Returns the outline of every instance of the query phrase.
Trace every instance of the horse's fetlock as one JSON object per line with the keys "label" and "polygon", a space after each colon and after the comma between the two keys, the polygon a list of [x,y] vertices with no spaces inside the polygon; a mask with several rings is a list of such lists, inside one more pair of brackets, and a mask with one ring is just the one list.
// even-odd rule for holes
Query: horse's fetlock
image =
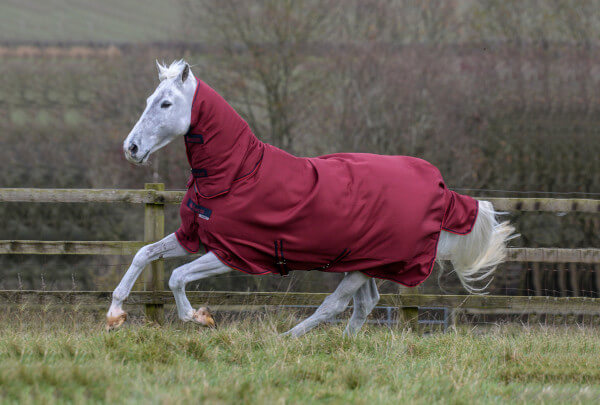
{"label": "horse's fetlock", "polygon": [[194,316],[194,310],[192,309],[193,310],[186,312],[188,313],[179,313],[178,315],[181,321],[186,322],[192,321]]}
{"label": "horse's fetlock", "polygon": [[126,290],[122,288],[118,287],[114,290],[112,297],[114,302],[115,301],[121,302],[125,300],[126,300],[128,295]]}

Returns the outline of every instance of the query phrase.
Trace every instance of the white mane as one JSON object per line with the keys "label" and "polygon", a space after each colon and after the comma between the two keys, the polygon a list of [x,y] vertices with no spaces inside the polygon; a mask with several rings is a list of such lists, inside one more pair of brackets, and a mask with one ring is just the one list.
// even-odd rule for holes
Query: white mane
{"label": "white mane", "polygon": [[177,77],[182,72],[184,68],[187,63],[182,59],[172,62],[168,67],[163,63],[156,61],[156,63],[159,73],[158,72],[159,80],[161,81],[172,78]]}

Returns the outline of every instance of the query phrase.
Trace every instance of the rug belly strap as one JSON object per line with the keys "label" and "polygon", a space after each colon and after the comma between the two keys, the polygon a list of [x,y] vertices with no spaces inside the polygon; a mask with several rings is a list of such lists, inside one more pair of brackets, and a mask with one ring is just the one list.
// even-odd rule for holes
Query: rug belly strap
{"label": "rug belly strap", "polygon": [[306,269],[292,269],[288,267],[288,263],[283,254],[283,240],[279,240],[274,242],[275,252],[275,267],[278,273],[283,277],[288,276],[290,271],[326,271],[334,265],[342,260],[350,254],[350,249],[345,249],[334,259],[328,263],[319,267],[312,268]]}

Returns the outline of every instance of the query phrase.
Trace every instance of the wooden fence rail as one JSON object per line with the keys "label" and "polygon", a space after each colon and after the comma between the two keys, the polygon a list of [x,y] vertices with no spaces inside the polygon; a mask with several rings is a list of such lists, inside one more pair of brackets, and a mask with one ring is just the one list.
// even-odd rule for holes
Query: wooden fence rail
{"label": "wooden fence rail", "polygon": [[[57,255],[133,255],[143,246],[153,239],[146,241],[39,241],[17,240],[0,240],[0,254]],[[522,262],[555,263],[600,263],[600,249],[592,248],[571,249],[551,248],[508,248],[507,261]]]}
{"label": "wooden fence rail", "polygon": [[[405,307],[447,307],[465,309],[500,309],[520,311],[546,311],[550,310],[590,312],[597,313],[600,306],[600,298],[578,297],[518,296],[474,295],[398,294],[381,294],[378,306]],[[221,306],[226,305],[271,306],[291,305],[320,305],[329,293],[274,292],[197,291],[187,291],[186,295],[192,304]],[[29,290],[0,290],[0,301],[4,303],[19,304],[71,305],[77,303],[100,304],[109,304],[112,296],[112,291],[51,291]],[[127,300],[127,305],[166,304],[175,304],[172,291],[133,291]]]}
{"label": "wooden fence rail", "polygon": [[[164,191],[164,184],[150,183],[142,190],[86,189],[44,189],[6,188],[0,189],[0,202],[71,203],[129,203],[145,205],[145,222],[144,241],[52,241],[0,240],[0,254],[133,255],[142,245],[164,238],[164,204],[180,204],[186,191]],[[543,310],[556,309],[598,312],[600,308],[600,299],[580,298],[429,295],[383,295],[380,304],[401,307],[406,318],[415,319],[418,306],[436,306],[453,308]],[[308,305],[321,303],[326,294],[286,293],[189,292],[190,300],[195,303],[206,303],[212,305],[235,304],[254,305]],[[496,209],[502,211],[532,211],[562,213],[574,212],[600,213],[600,200],[584,199],[515,198],[475,197],[492,202]],[[522,248],[510,248],[507,260],[540,263],[600,263],[600,249]],[[0,291],[0,302],[8,303],[29,302],[48,303],[73,303],[73,300],[98,303],[110,300],[111,292],[71,291]],[[161,260],[150,265],[150,271],[146,272],[145,285],[151,286],[152,291],[134,291],[127,302],[145,305],[147,315],[152,319],[160,322],[163,318],[163,305],[173,301],[171,293],[163,290],[164,270]]]}
{"label": "wooden fence rail", "polygon": [[[173,204],[180,204],[186,191],[167,191],[150,188],[143,190],[121,189],[46,189],[24,188],[0,188],[0,202],[73,203],[88,203],[92,202],[111,203]],[[590,199],[564,199],[542,198],[509,198],[487,197],[475,197],[491,202],[498,211],[537,211],[563,213],[574,212],[600,213],[600,200]]]}

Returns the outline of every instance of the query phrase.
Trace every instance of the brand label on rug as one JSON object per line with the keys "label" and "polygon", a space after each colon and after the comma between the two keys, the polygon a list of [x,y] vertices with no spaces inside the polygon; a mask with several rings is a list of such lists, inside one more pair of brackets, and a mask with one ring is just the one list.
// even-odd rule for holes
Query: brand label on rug
{"label": "brand label on rug", "polygon": [[190,198],[187,203],[187,206],[193,211],[199,215],[197,216],[205,220],[209,220],[212,213],[212,210],[208,208],[199,205],[193,202]]}

